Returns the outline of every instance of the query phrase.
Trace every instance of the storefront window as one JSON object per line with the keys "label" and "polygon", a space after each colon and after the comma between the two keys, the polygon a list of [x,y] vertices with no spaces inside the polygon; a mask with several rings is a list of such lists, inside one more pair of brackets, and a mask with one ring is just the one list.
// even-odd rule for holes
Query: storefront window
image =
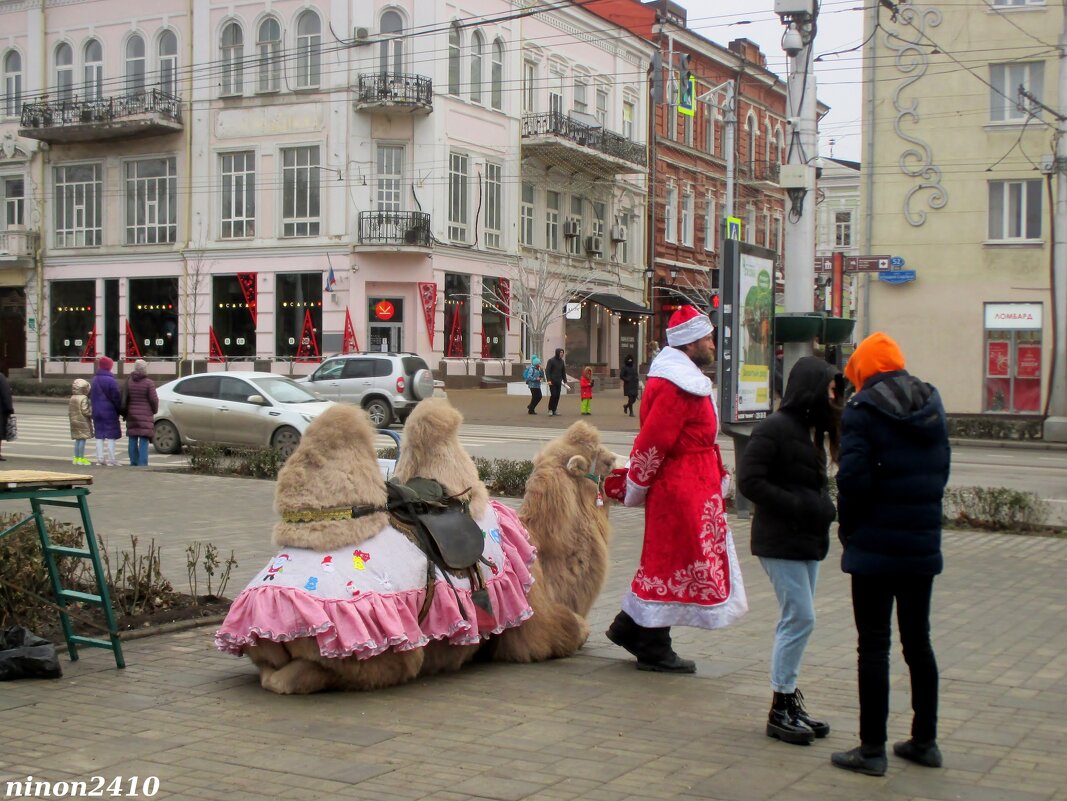
{"label": "storefront window", "polygon": [[178,349],[178,277],[171,278],[130,279],[128,287],[128,309],[127,318],[129,329],[125,352],[127,358],[154,358],[159,359],[176,358]]}
{"label": "storefront window", "polygon": [[50,286],[50,325],[51,329],[50,348],[51,357],[61,359],[78,359],[85,353],[96,324],[96,308],[95,281],[53,281]]}
{"label": "storefront window", "polygon": [[[506,319],[502,309],[502,302],[506,294],[501,293],[502,280],[498,278],[488,277],[483,280],[482,313],[482,335],[481,352],[482,358],[504,358],[506,350]],[[502,282],[507,285],[506,279]]]}
{"label": "storefront window", "polygon": [[1042,332],[1042,303],[1026,304],[985,304],[985,345],[984,410],[988,412],[1007,413],[1039,413],[1041,406]]}
{"label": "storefront window", "polygon": [[254,357],[256,353],[255,319],[236,275],[213,276],[213,304],[212,325],[215,337],[225,357],[229,359]]}
{"label": "storefront window", "polygon": [[465,357],[469,355],[470,329],[470,276],[457,274],[446,273],[444,286],[445,356],[455,358]]}
{"label": "storefront window", "polygon": [[[321,272],[309,273],[278,274],[276,284],[276,354],[280,357],[306,358],[320,355],[321,340],[323,276]],[[310,331],[305,331],[307,321],[310,316]]]}
{"label": "storefront window", "polygon": [[581,308],[581,316],[577,319],[566,319],[565,332],[565,338],[566,360],[573,373],[577,374],[585,365],[591,362],[590,351],[591,330],[593,311],[596,306],[592,303],[582,303]]}

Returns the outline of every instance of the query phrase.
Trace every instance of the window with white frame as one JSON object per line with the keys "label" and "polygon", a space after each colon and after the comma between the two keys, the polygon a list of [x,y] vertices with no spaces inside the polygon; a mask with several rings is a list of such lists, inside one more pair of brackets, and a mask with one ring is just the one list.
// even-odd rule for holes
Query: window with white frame
{"label": "window with white frame", "polygon": [[776,212],[772,219],[772,233],[769,247],[776,252],[781,252],[782,244],[782,216]]}
{"label": "window with white frame", "polygon": [[282,40],[280,23],[273,17],[268,17],[260,22],[257,32],[257,92],[263,93],[279,91],[281,83],[282,58],[281,51]]}
{"label": "window with white frame", "polygon": [[67,43],[62,43],[57,46],[55,54],[56,94],[59,101],[68,101],[72,99],[73,95],[74,70],[73,61],[73,48]]}
{"label": "window with white frame", "polygon": [[11,49],[5,56],[3,64],[4,80],[4,113],[8,116],[16,116],[21,113],[22,101],[21,97],[22,91],[22,62],[20,53]]}
{"label": "window with white frame", "polygon": [[852,211],[836,211],[834,215],[834,242],[836,248],[848,248],[852,246]]}
{"label": "window with white frame", "polygon": [[450,153],[449,164],[448,215],[448,236],[451,241],[462,243],[467,241],[469,217],[469,155],[459,153]]}
{"label": "window with white frame", "polygon": [[605,227],[606,205],[603,201],[594,201],[592,204],[593,215],[592,226],[592,236],[603,238],[605,233],[604,229]]}
{"label": "window with white frame", "polygon": [[160,90],[174,98],[178,93],[177,77],[178,59],[178,47],[176,34],[172,31],[164,30],[158,38],[159,68],[158,73]]}
{"label": "window with white frame", "polygon": [[520,243],[527,246],[533,246],[534,242],[535,196],[535,190],[533,185],[529,183],[522,183],[520,227]]}
{"label": "window with white frame", "polygon": [[688,247],[692,247],[694,243],[695,213],[695,203],[694,194],[691,189],[686,189],[683,193],[682,199],[681,216],[681,243]]}
{"label": "window with white frame", "polygon": [[588,83],[584,79],[575,81],[573,89],[573,107],[574,111],[585,114],[589,113],[588,98]]}
{"label": "window with white frame", "polygon": [[136,34],[127,39],[125,53],[125,68],[126,90],[127,95],[139,95],[145,91],[146,79],[146,51],[144,38]]}
{"label": "window with white frame", "polygon": [[[673,184],[668,184],[666,192],[666,198],[664,218],[664,239],[668,242],[677,244],[678,195],[678,188]],[[673,113],[668,107],[668,114]]]}
{"label": "window with white frame", "polygon": [[220,154],[220,170],[222,197],[221,208],[220,235],[222,239],[252,238],[255,234],[255,219],[256,215],[255,194],[256,175],[255,170],[255,154],[252,150]]}
{"label": "window with white frame", "polygon": [[523,111],[528,113],[536,111],[536,81],[537,65],[530,61],[523,61],[523,68],[522,90],[523,104]]}
{"label": "window with white frame", "polygon": [[546,249],[554,251],[559,250],[559,232],[560,210],[561,197],[559,192],[549,190],[546,193]]}
{"label": "window with white frame", "polygon": [[318,87],[321,79],[321,49],[322,45],[321,26],[321,21],[317,13],[311,10],[304,10],[297,19],[296,33],[296,88],[301,89]]}
{"label": "window with white frame", "polygon": [[988,235],[990,240],[997,241],[1026,240],[1037,240],[1041,239],[1042,195],[1042,182],[1039,178],[1032,180],[1002,181],[992,181],[988,182],[989,212]]}
{"label": "window with white frame", "polygon": [[622,133],[625,138],[632,141],[634,138],[634,129],[636,105],[634,101],[628,100],[623,102],[623,128]]}
{"label": "window with white frame", "polygon": [[777,151],[776,159],[778,164],[785,164],[787,158],[785,148],[783,131],[780,127],[775,131]]}
{"label": "window with white frame", "polygon": [[1043,82],[1044,62],[1015,62],[990,65],[990,120],[994,122],[1013,121],[1024,121],[1032,111],[1037,111],[1037,107],[1019,95],[1019,86],[1023,87],[1039,99],[1043,97]]}
{"label": "window with white frame", "polygon": [[24,178],[20,177],[5,177],[2,182],[4,209],[3,223],[5,228],[24,225]]}
{"label": "window with white frame", "polygon": [[320,232],[321,211],[320,184],[320,150],[317,145],[282,149],[283,185],[282,212],[282,237],[303,237],[318,236]]}
{"label": "window with white frame", "polygon": [[103,70],[103,59],[101,43],[96,39],[91,39],[84,45],[83,56],[84,62],[83,77],[84,81],[82,91],[86,100],[94,100],[102,98]]}
{"label": "window with white frame", "polygon": [[763,234],[763,246],[767,248],[771,248],[771,243],[770,239],[771,235],[771,216],[769,212],[765,211],[762,216]]}
{"label": "window with white frame", "polygon": [[757,148],[757,126],[754,116],[749,116],[746,121],[747,151],[746,156],[749,174],[753,174],[755,165]]}
{"label": "window with white frame", "polygon": [[492,109],[502,110],[503,86],[502,88],[503,77],[504,55],[505,48],[502,40],[498,38],[494,42],[492,48],[491,74],[490,81],[490,103]]}
{"label": "window with white frame", "polygon": [[554,115],[562,115],[564,106],[564,86],[565,76],[559,68],[554,67],[550,69],[549,82],[549,111]]}
{"label": "window with white frame", "polygon": [[[772,148],[774,144],[771,124],[768,120],[765,124],[763,150],[763,160],[765,166],[769,166],[773,161]],[[763,172],[764,175],[769,174],[765,169]]]}
{"label": "window with white frame", "polygon": [[596,90],[596,116],[602,128],[608,129],[608,114],[609,92],[608,88],[603,86],[598,86]]}
{"label": "window with white frame", "polygon": [[567,217],[568,229],[565,233],[567,252],[573,255],[580,255],[582,247],[582,228],[584,201],[582,197],[577,195],[571,195],[569,211]]}
{"label": "window with white frame", "polygon": [[243,32],[240,25],[235,21],[231,21],[223,27],[221,38],[222,82],[222,95],[237,95],[243,92]]}
{"label": "window with white frame", "polygon": [[996,7],[1007,8],[1031,6],[1046,6],[1046,0],[992,0],[992,5]]}
{"label": "window with white frame", "polygon": [[98,164],[57,165],[54,169],[54,238],[56,248],[73,247],[100,246],[102,237],[102,166]]}
{"label": "window with white frame", "polygon": [[629,263],[630,250],[628,240],[629,236],[636,233],[634,221],[635,217],[628,212],[624,212],[616,216],[616,224],[620,226],[622,230],[626,232],[627,239],[617,242],[615,251],[616,261],[623,264]]}
{"label": "window with white frame", "polygon": [[502,248],[503,191],[502,168],[501,164],[487,163],[485,177],[486,194],[485,233],[485,246],[489,248]]}
{"label": "window with white frame", "polygon": [[449,30],[448,41],[448,93],[458,96],[460,92],[461,76],[461,35],[458,23],[454,22]]}
{"label": "window with white frame", "polygon": [[175,242],[177,237],[176,171],[176,158],[171,157],[138,160],[125,163],[126,197],[126,244],[162,244]]}
{"label": "window with white frame", "polygon": [[744,240],[752,245],[756,243],[757,232],[756,228],[757,214],[755,207],[748,207],[746,215],[744,236]]}
{"label": "window with white frame", "polygon": [[384,74],[399,74],[404,73],[404,39],[400,35],[403,30],[403,19],[398,11],[390,9],[382,14],[379,25],[379,30],[382,36],[382,40],[379,45],[379,73]]}
{"label": "window with white frame", "polygon": [[705,198],[704,231],[704,249],[707,251],[714,251],[716,243],[717,220],[716,211],[716,202],[711,192],[707,192]]}
{"label": "window with white frame", "polygon": [[403,202],[402,196],[404,147],[402,145],[378,144],[376,156],[376,190],[375,203],[377,211],[388,212],[398,212],[402,210]]}
{"label": "window with white frame", "polygon": [[484,36],[480,31],[476,31],[472,34],[470,47],[469,82],[470,101],[481,104],[483,95],[483,76]]}

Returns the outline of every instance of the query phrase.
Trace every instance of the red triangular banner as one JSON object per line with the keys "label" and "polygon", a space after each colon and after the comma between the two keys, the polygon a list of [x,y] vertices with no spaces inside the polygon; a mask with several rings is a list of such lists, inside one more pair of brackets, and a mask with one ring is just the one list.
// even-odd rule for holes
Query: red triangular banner
{"label": "red triangular banner", "polygon": [[213,326],[209,327],[209,354],[208,363],[225,363],[226,357],[219,344],[214,331]]}
{"label": "red triangular banner", "polygon": [[437,285],[432,282],[418,282],[418,288],[423,312],[426,325],[429,343],[432,351],[434,343],[434,329],[437,300]]}
{"label": "red triangular banner", "polygon": [[128,318],[126,321],[125,344],[125,361],[128,362],[141,358],[141,353]]}
{"label": "red triangular banner", "polygon": [[80,361],[84,363],[87,362],[92,363],[96,358],[96,341],[97,333],[95,325],[89,336],[89,338],[83,350]]}
{"label": "red triangular banner", "polygon": [[256,281],[257,273],[238,273],[237,278],[247,306],[251,315],[254,329],[257,325],[257,298]]}
{"label": "red triangular banner", "polygon": [[483,325],[481,332],[481,357],[485,359],[489,358],[489,346],[486,333]]}
{"label": "red triangular banner", "polygon": [[346,306],[346,314],[343,341],[342,350],[343,354],[358,352],[359,348],[352,323],[349,309]]}
{"label": "red triangular banner", "polygon": [[506,278],[500,278],[498,284],[500,296],[503,302],[502,308],[506,330],[510,332],[510,280]]}
{"label": "red triangular banner", "polygon": [[296,356],[296,361],[320,361],[321,359],[313,323],[309,309],[306,309],[300,341]]}
{"label": "red triangular banner", "polygon": [[465,356],[464,333],[462,329],[463,323],[461,316],[462,308],[465,301],[454,301],[452,319],[446,353],[446,357],[461,357]]}

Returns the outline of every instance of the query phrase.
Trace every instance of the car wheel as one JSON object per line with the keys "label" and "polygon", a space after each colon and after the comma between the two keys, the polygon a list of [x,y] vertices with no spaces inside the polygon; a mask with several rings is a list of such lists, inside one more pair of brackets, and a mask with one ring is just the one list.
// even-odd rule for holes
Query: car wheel
{"label": "car wheel", "polygon": [[388,428],[392,422],[393,418],[392,410],[390,406],[385,400],[379,399],[373,399],[367,403],[364,407],[373,425],[377,428]]}
{"label": "car wheel", "polygon": [[434,396],[434,381],[432,373],[427,369],[420,369],[412,376],[412,393],[417,400],[424,400]]}
{"label": "car wheel", "polygon": [[154,428],[153,445],[156,452],[160,454],[175,454],[180,453],[182,445],[180,434],[174,425],[168,421],[162,420],[155,423]]}
{"label": "car wheel", "polygon": [[300,444],[301,436],[297,430],[289,426],[284,426],[276,431],[273,435],[271,441],[271,447],[277,451],[283,460],[287,460]]}

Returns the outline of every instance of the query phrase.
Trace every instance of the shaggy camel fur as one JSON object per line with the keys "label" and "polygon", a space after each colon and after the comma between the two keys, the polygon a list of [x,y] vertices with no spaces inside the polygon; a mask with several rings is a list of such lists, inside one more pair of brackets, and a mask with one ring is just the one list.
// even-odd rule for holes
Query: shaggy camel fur
{"label": "shaggy camel fur", "polygon": [[[366,659],[321,657],[314,637],[280,643],[262,639],[244,651],[259,669],[263,688],[282,694],[302,694],[328,689],[370,690],[405,683],[417,677],[458,669],[482,648],[495,660],[529,662],[573,655],[588,637],[586,617],[606,578],[609,529],[606,507],[597,505],[599,479],[611,471],[615,456],[601,446],[598,431],[580,421],[538,455],[520,516],[539,555],[531,570],[535,580],[527,598],[534,614],[519,626],[506,630],[483,645],[457,646],[438,640],[414,651],[388,651]],[[352,407],[337,406],[320,417],[306,431],[302,443],[279,474],[277,506],[279,513],[384,502],[385,494],[373,448],[373,432],[363,412]],[[441,398],[422,401],[407,421],[395,475],[401,482],[417,475],[438,480],[451,495],[471,489],[473,516],[486,512],[489,496],[474,463],[457,438],[463,416]],[[275,544],[323,550],[360,543],[374,534],[365,519],[295,524],[280,523],[275,532]],[[339,471],[336,456],[339,440],[351,457]],[[378,530],[386,525],[384,515],[376,514]],[[323,458],[320,449],[334,455],[328,462]]]}

